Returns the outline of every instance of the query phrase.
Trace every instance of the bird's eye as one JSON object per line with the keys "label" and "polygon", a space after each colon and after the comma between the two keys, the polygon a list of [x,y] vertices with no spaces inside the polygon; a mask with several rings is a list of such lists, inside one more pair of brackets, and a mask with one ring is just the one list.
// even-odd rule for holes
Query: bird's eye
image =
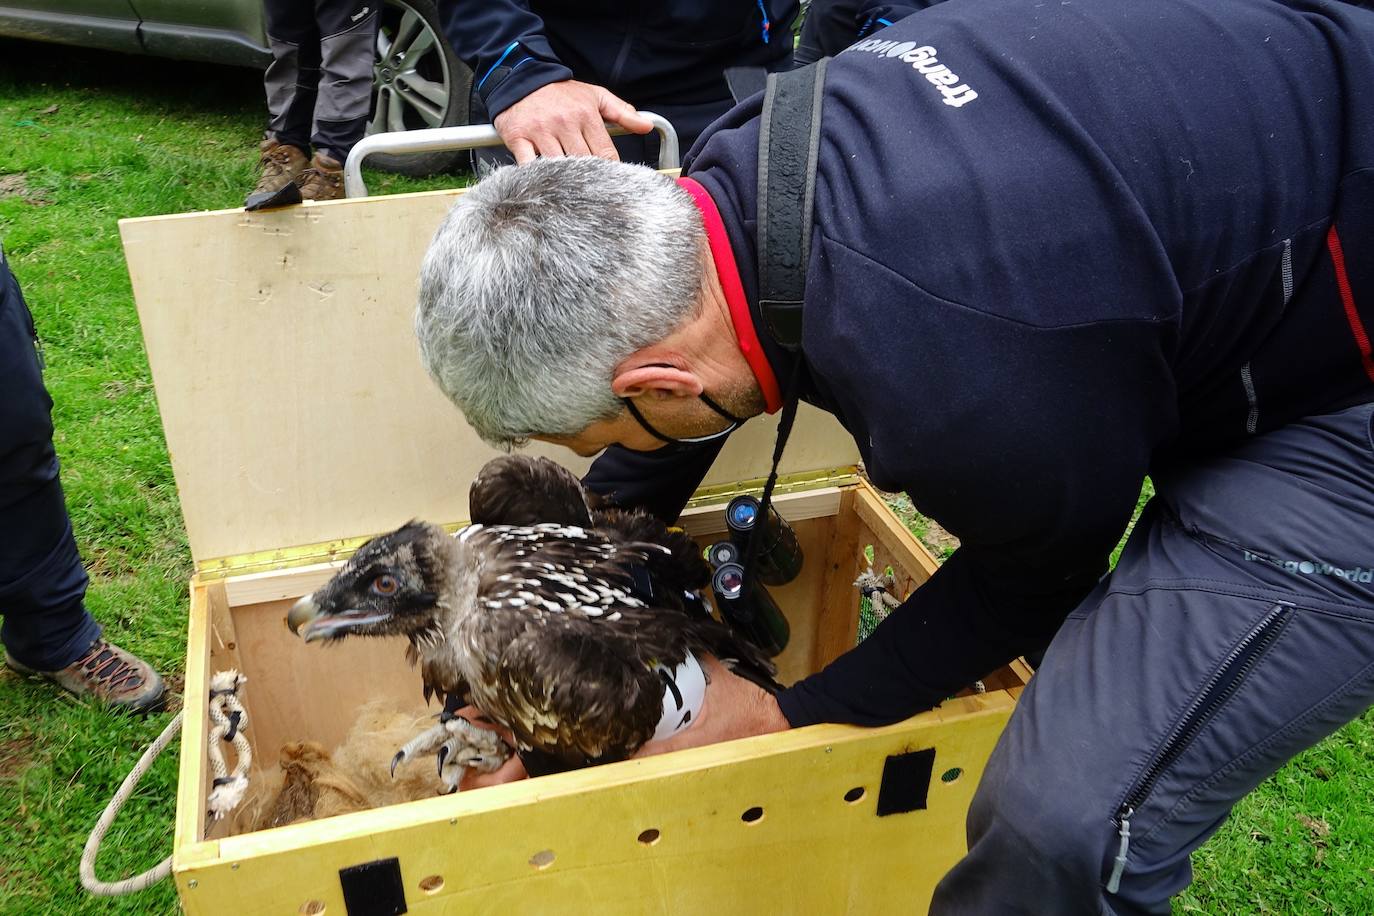
{"label": "bird's eye", "polygon": [[374,593],[384,596],[389,596],[395,594],[399,588],[399,583],[394,577],[388,574],[383,574],[376,577],[373,581],[371,588]]}

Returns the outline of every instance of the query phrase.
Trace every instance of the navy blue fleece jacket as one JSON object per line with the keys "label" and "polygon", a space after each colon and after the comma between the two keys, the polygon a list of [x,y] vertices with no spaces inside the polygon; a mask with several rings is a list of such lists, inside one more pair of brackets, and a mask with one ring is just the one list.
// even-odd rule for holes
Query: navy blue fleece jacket
{"label": "navy blue fleece jacket", "polygon": [[656,103],[687,106],[728,101],[730,96],[722,73],[728,66],[761,66],[775,70],[791,61],[792,27],[800,9],[797,0],[676,0],[672,2],[609,2],[605,0],[441,0],[440,9],[445,34],[457,54],[474,70],[474,87],[492,118],[530,93],[550,83],[574,78],[604,87],[641,108],[653,108]]}
{"label": "navy blue fleece jacket", "polygon": [[[1369,329],[1374,329],[1374,12],[1339,2],[1259,0],[1072,1],[952,0],[904,19],[835,58],[827,79],[803,340],[805,397],[832,411],[854,437],[876,486],[909,492],[915,505],[960,538],[963,546],[858,648],[779,695],[780,706],[794,726],[825,720],[880,725],[919,711],[1047,639],[1101,576],[1147,472],[1203,456],[1302,416],[1374,398]],[[715,124],[690,155],[686,170],[707,189],[721,211],[751,304],[756,308],[755,212],[758,98]],[[652,453],[591,476],[629,502],[655,488]],[[780,379],[790,371],[786,353],[769,353]]]}

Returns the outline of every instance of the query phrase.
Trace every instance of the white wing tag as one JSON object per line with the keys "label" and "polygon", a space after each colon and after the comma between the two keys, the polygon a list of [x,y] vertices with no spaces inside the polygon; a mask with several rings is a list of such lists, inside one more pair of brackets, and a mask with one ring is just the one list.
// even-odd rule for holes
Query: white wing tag
{"label": "white wing tag", "polygon": [[705,674],[695,656],[689,652],[682,664],[671,670],[660,664],[655,664],[654,669],[665,683],[663,702],[663,713],[653,736],[653,740],[663,740],[685,730],[699,718],[705,695],[706,687]]}

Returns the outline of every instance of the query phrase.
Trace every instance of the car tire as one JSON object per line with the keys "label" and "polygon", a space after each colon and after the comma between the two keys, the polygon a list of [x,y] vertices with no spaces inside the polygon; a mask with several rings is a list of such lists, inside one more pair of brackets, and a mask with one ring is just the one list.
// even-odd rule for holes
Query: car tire
{"label": "car tire", "polygon": [[[383,0],[375,47],[372,113],[365,133],[463,125],[468,122],[473,73],[460,61],[444,38],[435,0]],[[368,166],[412,176],[426,176],[449,170],[468,157],[463,151],[407,155],[378,154],[367,157]]]}

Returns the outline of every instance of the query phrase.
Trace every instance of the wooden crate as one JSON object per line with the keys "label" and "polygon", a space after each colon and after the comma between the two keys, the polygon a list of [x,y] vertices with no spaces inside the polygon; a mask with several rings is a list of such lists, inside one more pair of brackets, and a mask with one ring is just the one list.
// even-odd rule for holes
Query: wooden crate
{"label": "wooden crate", "polygon": [[[231,666],[244,672],[256,777],[274,767],[283,741],[312,739],[332,747],[349,730],[352,710],[380,696],[421,712],[418,674],[405,665],[400,641],[349,640],[325,652],[292,637],[282,623],[289,604],[327,579],[363,538],[416,516],[455,524],[465,519],[468,482],[493,452],[481,443],[420,370],[411,329],[415,277],[425,245],[457,191],[316,204],[261,215],[230,211],[123,221],[121,228],[194,560],[173,875],[188,914],[372,913],[741,913],[922,912],[938,879],[964,851],[964,816],[978,778],[1029,672],[1016,665],[992,676],[986,693],[961,696],[928,713],[880,730],[824,725],[262,831],[232,822],[206,823],[208,675]],[[773,593],[791,620],[792,638],[779,663],[784,682],[815,671],[855,642],[859,598],[852,581],[867,564],[893,568],[903,595],[929,577],[936,564],[855,470],[854,444],[832,418],[804,408],[788,449],[777,506],[797,531],[808,559],[799,580]],[[703,544],[723,532],[723,506],[734,493],[760,488],[776,425],[761,420],[734,435],[683,520]],[[878,816],[900,796],[909,810]],[[576,471],[586,464],[548,449]]]}

